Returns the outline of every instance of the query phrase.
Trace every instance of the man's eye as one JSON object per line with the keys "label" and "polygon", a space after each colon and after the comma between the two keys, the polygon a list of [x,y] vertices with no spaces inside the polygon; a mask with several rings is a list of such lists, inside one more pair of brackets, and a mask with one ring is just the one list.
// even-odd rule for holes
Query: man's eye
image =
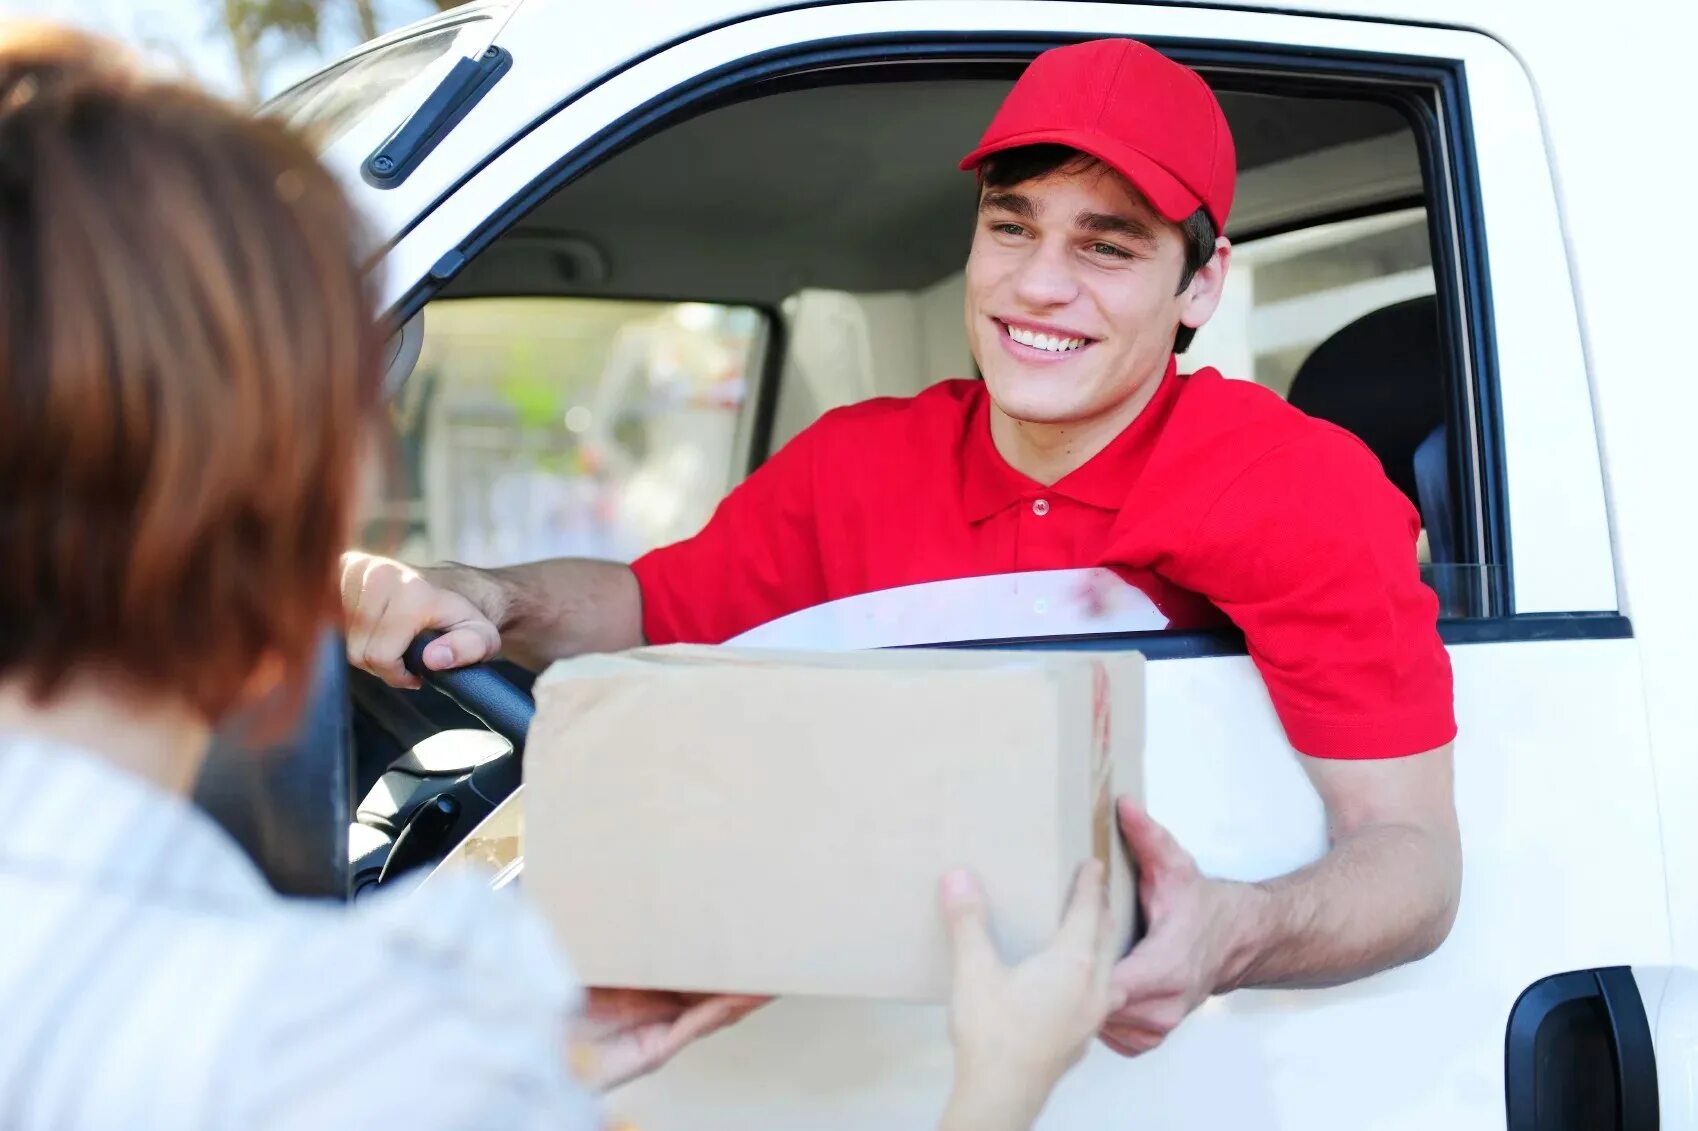
{"label": "man's eye", "polygon": [[991,224],[991,229],[999,234],[1014,235],[1016,236],[1025,234],[1022,226],[1016,223],[1008,222],[999,222]]}
{"label": "man's eye", "polygon": [[1093,253],[1116,258],[1127,259],[1134,258],[1131,254],[1113,245],[1098,242],[1090,246]]}

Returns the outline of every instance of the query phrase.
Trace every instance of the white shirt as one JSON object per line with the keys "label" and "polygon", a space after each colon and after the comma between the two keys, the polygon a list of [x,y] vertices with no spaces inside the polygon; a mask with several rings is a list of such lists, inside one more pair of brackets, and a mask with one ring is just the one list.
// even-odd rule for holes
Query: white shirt
{"label": "white shirt", "polygon": [[353,907],[285,899],[274,894],[239,848],[210,818],[186,802],[85,753],[30,740],[0,737],[0,1131],[321,1131],[403,1126],[410,1130],[531,1128],[581,1131],[600,1126],[596,1106],[566,1075],[564,1028],[580,997],[543,923],[509,892],[491,892],[470,878],[408,899],[408,891],[378,893]]}

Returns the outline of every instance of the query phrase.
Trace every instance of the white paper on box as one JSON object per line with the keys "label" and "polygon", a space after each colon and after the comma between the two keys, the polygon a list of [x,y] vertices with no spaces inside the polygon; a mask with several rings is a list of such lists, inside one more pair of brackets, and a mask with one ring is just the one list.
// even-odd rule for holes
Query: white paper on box
{"label": "white paper on box", "polygon": [[937,879],[953,865],[973,867],[987,890],[997,939],[1011,961],[1034,952],[1051,939],[1080,860],[1108,859],[1118,939],[1130,943],[1133,885],[1113,818],[1112,793],[1141,794],[1143,659],[1134,653],[1008,653],[941,651],[812,653],[673,646],[561,662],[537,682],[538,713],[526,746],[523,886],[554,926],[582,980],[591,985],[773,994],[806,994],[942,1001],[949,988],[947,941],[936,903]]}

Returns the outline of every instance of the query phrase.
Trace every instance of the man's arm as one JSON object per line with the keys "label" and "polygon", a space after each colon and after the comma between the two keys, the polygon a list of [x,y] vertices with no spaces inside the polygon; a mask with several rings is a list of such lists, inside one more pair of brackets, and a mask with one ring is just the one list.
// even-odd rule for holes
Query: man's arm
{"label": "man's arm", "polygon": [[581,559],[556,559],[486,570],[452,563],[420,569],[386,558],[350,551],[342,560],[342,597],[348,615],[347,650],[351,662],[397,686],[417,686],[417,680],[405,671],[400,658],[413,638],[428,628],[444,634],[425,651],[425,663],[435,669],[459,667],[502,655],[528,667],[541,668],[553,660],[591,651],[615,651],[643,644],[641,593],[631,568],[621,563]]}
{"label": "man's arm", "polygon": [[440,584],[476,591],[480,585],[487,587],[488,608],[500,633],[503,655],[525,666],[539,668],[553,661],[586,652],[611,652],[643,644],[641,592],[630,566],[620,562],[562,558],[484,570],[451,564],[425,572]]}
{"label": "man's arm", "polygon": [[1447,937],[1455,916],[1461,885],[1461,848],[1453,797],[1453,752],[1448,746],[1408,758],[1362,761],[1301,758],[1327,809],[1330,852],[1313,865],[1286,876],[1252,886],[1260,903],[1247,926],[1247,961],[1233,984],[1241,986],[1332,986],[1428,955]]}
{"label": "man's arm", "polygon": [[1301,759],[1326,806],[1331,848],[1321,860],[1294,873],[1257,884],[1236,883],[1202,876],[1190,855],[1160,826],[1129,801],[1121,804],[1122,826],[1137,863],[1140,891],[1149,924],[1147,935],[1115,969],[1114,982],[1127,1001],[1104,1025],[1104,1043],[1128,1056],[1154,1049],[1201,1001],[1215,993],[1253,986],[1332,986],[1425,956],[1445,940],[1455,916],[1461,881],[1460,841],[1454,806],[1452,747],[1448,746],[1405,758],[1350,760]]}

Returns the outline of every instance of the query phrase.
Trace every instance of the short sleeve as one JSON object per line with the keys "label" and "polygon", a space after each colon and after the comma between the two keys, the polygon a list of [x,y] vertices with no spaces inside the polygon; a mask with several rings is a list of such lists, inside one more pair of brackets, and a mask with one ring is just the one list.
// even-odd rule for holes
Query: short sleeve
{"label": "short sleeve", "polygon": [[1299,752],[1322,758],[1379,758],[1414,754],[1448,744],[1456,735],[1451,667],[1437,630],[1437,596],[1420,580],[1416,549],[1420,521],[1410,502],[1390,483],[1374,455],[1347,433],[1326,428],[1282,444],[1239,473],[1208,507],[1167,574],[1176,582],[1207,597],[1241,629],[1289,740]]}
{"label": "short sleeve", "polygon": [[641,557],[632,566],[642,594],[644,636],[649,643],[722,643],[751,628],[826,599],[815,517],[818,453],[834,417],[829,414],[798,435],[726,496],[699,534]]}
{"label": "short sleeve", "polygon": [[566,1029],[582,998],[544,923],[511,891],[491,892],[469,875],[413,892],[404,885],[365,898],[351,909],[290,909],[269,966],[256,981],[235,1052],[227,1064],[229,1126],[265,1131],[316,1131],[328,1127],[379,1127],[400,1120],[418,1131],[498,1128],[600,1131],[599,1102],[569,1077],[566,1056]]}

